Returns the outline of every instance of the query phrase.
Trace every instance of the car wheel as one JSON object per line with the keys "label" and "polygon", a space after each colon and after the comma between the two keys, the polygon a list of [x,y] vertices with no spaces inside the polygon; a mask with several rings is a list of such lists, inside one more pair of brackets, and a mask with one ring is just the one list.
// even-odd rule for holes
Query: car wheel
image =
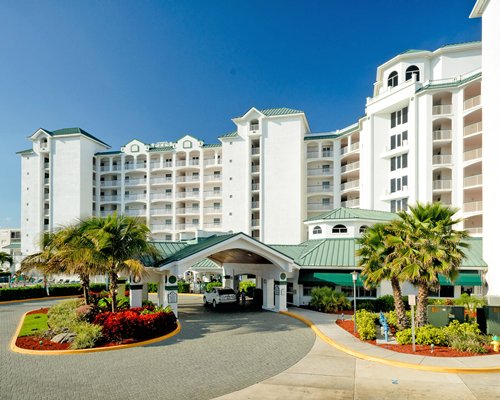
{"label": "car wheel", "polygon": [[216,300],[213,300],[212,305],[213,309],[216,309],[217,305]]}
{"label": "car wheel", "polygon": [[206,299],[206,297],[203,297],[204,306],[207,306],[208,304],[208,303]]}

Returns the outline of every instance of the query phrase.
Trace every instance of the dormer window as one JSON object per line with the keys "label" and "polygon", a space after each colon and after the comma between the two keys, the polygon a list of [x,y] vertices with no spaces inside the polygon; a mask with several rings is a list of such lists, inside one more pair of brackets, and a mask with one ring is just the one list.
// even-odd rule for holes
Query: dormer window
{"label": "dormer window", "polygon": [[411,65],[406,69],[405,78],[406,81],[411,80],[414,75],[415,75],[415,81],[417,81],[417,83],[420,79],[420,72],[418,67],[414,65]]}
{"label": "dormer window", "polygon": [[364,233],[367,231],[368,227],[369,226],[364,225],[359,228],[359,233],[363,234]]}
{"label": "dormer window", "polygon": [[250,129],[251,131],[255,131],[259,130],[259,121],[257,120],[254,120],[250,121]]}
{"label": "dormer window", "polygon": [[388,86],[391,87],[396,87],[398,84],[398,73],[395,71],[394,71],[390,73],[388,79]]}
{"label": "dormer window", "polygon": [[313,234],[321,234],[322,232],[322,230],[320,226],[315,226],[313,229]]}
{"label": "dormer window", "polygon": [[337,225],[335,225],[332,229],[332,233],[347,233],[347,229],[345,225],[339,224]]}

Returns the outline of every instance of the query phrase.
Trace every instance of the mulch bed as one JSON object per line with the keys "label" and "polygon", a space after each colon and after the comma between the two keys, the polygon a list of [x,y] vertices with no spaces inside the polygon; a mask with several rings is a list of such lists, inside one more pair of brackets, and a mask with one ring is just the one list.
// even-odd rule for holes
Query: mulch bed
{"label": "mulch bed", "polygon": [[26,314],[26,315],[39,314],[47,314],[49,310],[49,308],[39,308],[41,309],[31,311]]}
{"label": "mulch bed", "polygon": [[[391,344],[377,344],[375,340],[365,341],[364,342],[396,352],[423,356],[440,357],[464,357],[488,355],[492,355],[499,354],[494,352],[491,346],[488,346],[488,353],[476,353],[459,351],[448,347],[440,346],[435,346],[432,353],[430,345],[416,345],[416,351],[414,352],[411,344],[407,345]],[[354,322],[351,320],[336,320],[337,325],[359,339],[359,334],[354,334]]]}

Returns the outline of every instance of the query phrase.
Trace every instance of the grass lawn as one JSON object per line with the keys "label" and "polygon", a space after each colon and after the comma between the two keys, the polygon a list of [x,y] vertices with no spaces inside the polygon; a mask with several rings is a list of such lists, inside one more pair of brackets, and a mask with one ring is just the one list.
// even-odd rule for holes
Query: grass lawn
{"label": "grass lawn", "polygon": [[31,314],[25,316],[24,322],[22,327],[19,333],[18,337],[35,335],[44,331],[48,329],[47,320],[48,318],[47,314]]}

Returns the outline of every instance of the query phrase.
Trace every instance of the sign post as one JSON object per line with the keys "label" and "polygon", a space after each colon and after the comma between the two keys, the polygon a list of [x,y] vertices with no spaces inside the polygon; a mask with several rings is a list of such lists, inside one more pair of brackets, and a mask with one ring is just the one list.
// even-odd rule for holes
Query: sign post
{"label": "sign post", "polygon": [[415,324],[414,311],[414,307],[416,303],[416,296],[414,295],[409,295],[408,298],[409,305],[411,306],[411,321],[412,327],[411,325],[412,333],[412,344],[413,352],[416,352],[415,337]]}

